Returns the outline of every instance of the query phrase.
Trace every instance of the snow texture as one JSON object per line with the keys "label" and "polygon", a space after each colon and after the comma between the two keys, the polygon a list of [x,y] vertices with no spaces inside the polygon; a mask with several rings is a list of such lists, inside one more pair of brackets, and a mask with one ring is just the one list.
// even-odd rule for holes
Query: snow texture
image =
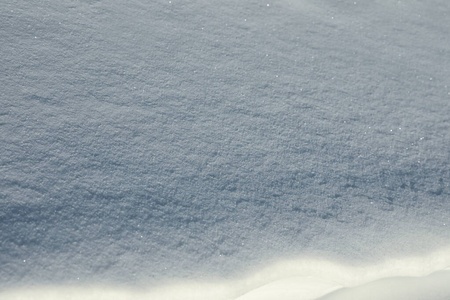
{"label": "snow texture", "polygon": [[450,246],[450,2],[442,0],[418,1],[275,0],[271,1],[163,0],[85,0],[35,1],[11,0],[0,3],[0,288],[46,284],[98,283],[145,284],[178,278],[231,278],[285,258],[313,255],[358,265],[371,264],[390,258],[425,254]]}

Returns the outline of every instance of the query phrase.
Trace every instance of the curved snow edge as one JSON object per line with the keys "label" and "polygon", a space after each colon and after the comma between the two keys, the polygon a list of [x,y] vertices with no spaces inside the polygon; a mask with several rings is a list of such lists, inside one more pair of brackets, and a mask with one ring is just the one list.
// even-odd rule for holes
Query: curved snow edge
{"label": "curved snow edge", "polygon": [[413,299],[434,300],[441,300],[450,299],[450,270],[436,272],[428,276],[420,277],[394,277],[377,280],[357,287],[340,289],[325,296],[317,300],[348,300],[357,299],[374,300],[378,299],[391,300],[409,300]]}
{"label": "curved snow edge", "polygon": [[367,266],[351,266],[317,258],[303,258],[287,260],[283,260],[239,279],[215,281],[181,281],[162,284],[145,289],[136,287],[118,287],[100,285],[82,286],[65,285],[59,286],[40,286],[16,288],[0,292],[0,298],[6,300],[31,299],[59,299],[82,300],[98,299],[111,300],[143,299],[164,300],[207,300],[211,299],[226,300],[268,300],[281,299],[285,300],[296,299],[314,300],[367,299],[412,299],[411,295],[416,299],[450,299],[450,287],[446,287],[450,281],[450,247],[425,256],[420,256],[391,259],[375,265]]}

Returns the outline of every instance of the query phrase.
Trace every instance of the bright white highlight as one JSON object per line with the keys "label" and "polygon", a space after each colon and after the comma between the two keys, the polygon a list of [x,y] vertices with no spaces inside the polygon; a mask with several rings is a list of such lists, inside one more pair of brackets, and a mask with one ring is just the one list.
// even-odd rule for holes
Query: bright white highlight
{"label": "bright white highlight", "polygon": [[348,300],[355,299],[374,300],[378,299],[399,300],[424,299],[431,300],[441,300],[450,299],[450,270],[433,273],[429,276],[416,278],[412,277],[396,277],[384,279],[353,288],[343,289],[319,299],[321,300]]}
{"label": "bright white highlight", "polygon": [[100,299],[109,300],[148,300],[207,300],[211,299],[226,300],[290,300],[299,299],[310,300],[319,299],[323,300],[380,299],[388,300],[417,299],[437,300],[450,298],[450,247],[427,256],[398,259],[393,259],[373,266],[350,266],[315,258],[290,260],[285,260],[265,268],[241,279],[231,280],[226,280],[219,282],[181,282],[162,285],[147,289],[100,286],[83,287],[63,286],[24,288],[0,292],[0,298],[6,300],[14,300],[25,299],[30,300],[39,299],[96,300]]}

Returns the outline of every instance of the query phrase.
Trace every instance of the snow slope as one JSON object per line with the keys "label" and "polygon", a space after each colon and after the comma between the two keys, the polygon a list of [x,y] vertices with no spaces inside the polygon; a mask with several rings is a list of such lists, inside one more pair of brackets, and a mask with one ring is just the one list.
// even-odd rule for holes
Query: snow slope
{"label": "snow slope", "polygon": [[[445,300],[450,298],[450,269],[435,272],[425,276],[432,268],[445,263],[443,258],[448,257],[449,248],[444,251],[438,251],[424,257],[414,257],[390,260],[378,265],[359,267],[354,267],[312,258],[283,261],[245,277],[216,281],[212,280],[172,282],[144,288],[97,285],[63,285],[28,287],[17,289],[11,289],[0,294],[4,300],[32,299],[78,299],[82,300],[113,299],[127,300],[146,299],[171,300],[175,299],[192,300],[224,299],[243,300],[272,300],[276,299],[291,300],[338,300],[342,299],[351,300],[370,299],[397,300],[408,299]],[[402,274],[410,274],[407,276],[398,276]]]}
{"label": "snow slope", "polygon": [[[103,284],[146,287],[173,280],[232,280],[283,260],[310,257],[357,266],[373,266],[387,260],[408,257],[423,257],[450,247],[450,42],[449,1],[336,1],[326,0],[228,1],[90,0],[34,1],[12,0],[0,4],[0,86],[0,289],[21,288],[30,286]],[[447,266],[438,263],[420,277]],[[443,261],[450,261],[444,250]]]}

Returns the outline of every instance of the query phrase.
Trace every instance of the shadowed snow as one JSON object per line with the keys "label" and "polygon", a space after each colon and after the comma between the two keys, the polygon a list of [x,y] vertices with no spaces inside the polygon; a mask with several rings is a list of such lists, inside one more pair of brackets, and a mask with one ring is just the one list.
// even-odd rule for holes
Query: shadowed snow
{"label": "shadowed snow", "polygon": [[[359,268],[402,257],[423,257],[450,245],[450,1],[336,0],[189,0],[38,0],[1,1],[0,15],[0,289],[18,288],[19,294],[35,286],[41,293],[86,293],[138,293],[130,286],[150,287],[161,282],[200,280],[200,285],[187,283],[177,291],[169,289],[164,292],[198,296],[249,297],[259,291],[267,295],[281,289],[295,293],[296,280],[307,275],[328,290],[327,272],[339,286],[354,286],[393,276],[424,276],[441,268],[395,274],[390,267],[375,269],[372,278]],[[319,273],[305,260],[275,271],[276,262],[309,255],[324,258],[317,262]],[[357,268],[334,267],[330,262],[346,262]],[[253,271],[262,275],[234,281]],[[366,278],[363,283],[348,279]]]}

